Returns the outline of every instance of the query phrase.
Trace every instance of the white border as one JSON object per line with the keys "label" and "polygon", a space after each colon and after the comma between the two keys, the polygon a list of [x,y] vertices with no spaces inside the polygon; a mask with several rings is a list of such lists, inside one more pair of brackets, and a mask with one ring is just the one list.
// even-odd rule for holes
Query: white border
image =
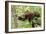
{"label": "white border", "polygon": [[[44,18],[43,20],[44,16],[44,9],[43,11],[44,7],[43,6],[45,5],[39,4],[31,4],[19,3],[9,3],[9,31],[8,29],[9,32],[18,31],[23,31],[34,30],[43,30],[44,26]],[[22,28],[18,29],[20,28],[15,29],[11,29],[11,5],[21,5],[32,6],[41,6],[42,7],[42,11],[41,20],[42,20],[41,27],[37,28]]]}

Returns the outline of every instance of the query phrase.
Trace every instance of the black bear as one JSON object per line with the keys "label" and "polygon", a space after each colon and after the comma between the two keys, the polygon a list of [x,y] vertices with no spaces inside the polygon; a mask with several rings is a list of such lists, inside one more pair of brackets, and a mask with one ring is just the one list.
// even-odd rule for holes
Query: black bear
{"label": "black bear", "polygon": [[[31,20],[35,17],[40,17],[40,14],[36,12],[28,12],[24,14],[25,19],[24,17],[23,19],[20,15],[18,18],[18,19],[23,21],[27,19],[28,19],[29,23],[30,23]],[[36,27],[34,26],[35,24],[33,21],[32,23],[32,27]],[[36,18],[35,18],[36,20],[38,19]]]}

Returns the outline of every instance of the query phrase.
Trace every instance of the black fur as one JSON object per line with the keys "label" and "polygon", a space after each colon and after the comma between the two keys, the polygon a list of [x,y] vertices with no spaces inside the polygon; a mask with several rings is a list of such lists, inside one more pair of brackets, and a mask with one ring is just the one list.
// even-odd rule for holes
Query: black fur
{"label": "black fur", "polygon": [[[27,19],[28,19],[29,23],[30,23],[31,20],[35,17],[40,17],[40,14],[36,13],[28,13],[24,15],[25,18],[20,17],[22,16],[18,17],[18,19],[23,21]],[[36,24],[32,22],[32,27],[36,27],[33,25]],[[36,19],[37,21],[37,18]]]}

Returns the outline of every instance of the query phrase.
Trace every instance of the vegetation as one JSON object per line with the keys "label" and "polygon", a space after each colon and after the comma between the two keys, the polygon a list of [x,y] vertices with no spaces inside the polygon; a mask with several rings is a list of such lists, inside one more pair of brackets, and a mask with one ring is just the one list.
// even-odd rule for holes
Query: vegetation
{"label": "vegetation", "polygon": [[[32,28],[32,22],[37,23],[37,25],[36,26],[38,27],[39,26],[40,27],[41,26],[41,7],[40,6],[22,6],[22,5],[13,5],[11,6],[11,12],[13,13],[11,14],[12,16],[11,16],[11,21],[12,22],[11,25],[12,27],[11,28]],[[32,20],[30,20],[30,23],[29,20],[27,19],[23,21],[23,20],[19,20],[18,17],[22,17],[22,18],[25,18],[25,16],[22,16],[25,15],[26,12],[27,12],[28,9],[28,12],[33,13],[36,12],[36,14],[39,14],[40,15],[40,17],[36,17],[36,16],[35,17],[34,16]],[[37,18],[37,20],[35,18]],[[39,25],[37,26],[37,25]]]}

